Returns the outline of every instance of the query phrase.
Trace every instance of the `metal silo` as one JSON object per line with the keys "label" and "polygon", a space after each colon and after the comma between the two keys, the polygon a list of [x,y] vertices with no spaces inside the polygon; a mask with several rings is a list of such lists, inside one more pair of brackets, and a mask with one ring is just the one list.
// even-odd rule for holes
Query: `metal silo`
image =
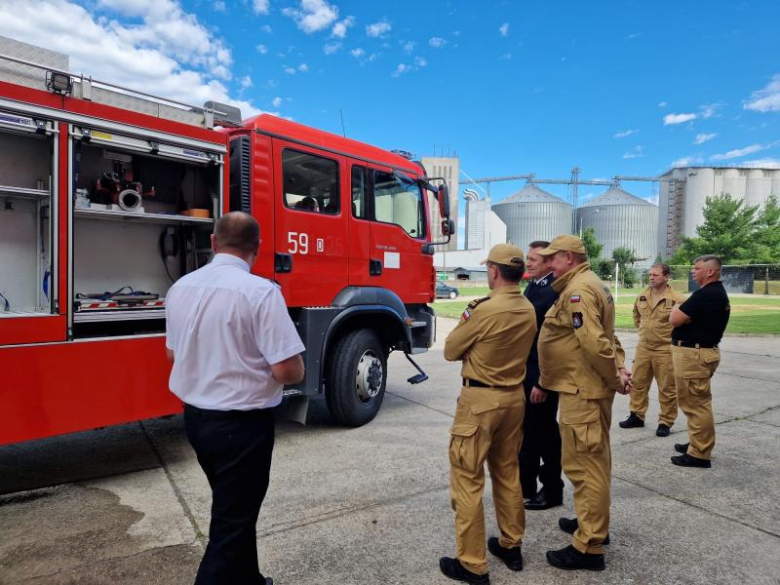
{"label": "metal silo", "polygon": [[611,258],[615,248],[622,247],[634,250],[636,257],[642,259],[636,263],[638,267],[647,267],[652,264],[658,254],[658,207],[647,201],[630,194],[618,187],[612,187],[600,196],[582,205],[576,212],[578,231],[592,227],[595,231],[595,237],[604,247],[601,254],[603,258]]}
{"label": "metal silo", "polygon": [[572,206],[559,198],[541,189],[530,182],[519,191],[492,206],[492,210],[496,213],[507,226],[507,241],[525,249],[530,242],[538,240],[551,241],[556,235],[571,233]]}

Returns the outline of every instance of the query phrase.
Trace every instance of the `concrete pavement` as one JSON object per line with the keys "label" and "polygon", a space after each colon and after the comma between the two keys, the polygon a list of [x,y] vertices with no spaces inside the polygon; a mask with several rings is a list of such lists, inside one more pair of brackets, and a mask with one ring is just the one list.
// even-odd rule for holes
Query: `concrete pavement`
{"label": "concrete pavement", "polygon": [[[722,362],[713,382],[718,437],[712,470],[682,469],[669,463],[673,442],[686,442],[684,418],[681,414],[670,438],[654,437],[657,398],[653,394],[646,428],[621,430],[616,422],[628,414],[628,399],[616,397],[612,435],[614,466],[612,521],[605,573],[569,574],[546,565],[544,551],[569,544],[569,537],[557,529],[557,517],[572,514],[571,491],[567,484],[564,507],[528,514],[527,536],[523,548],[526,568],[517,575],[490,558],[492,583],[713,583],[780,584],[780,397],[780,338],[725,338]],[[392,355],[387,395],[378,418],[362,429],[332,427],[322,406],[314,409],[308,426],[279,423],[270,490],[257,527],[261,568],[279,584],[451,584],[438,572],[438,557],[454,553],[453,514],[449,506],[447,444],[459,386],[459,366],[443,361],[440,344],[454,322],[440,318],[438,347],[418,359],[431,380],[415,387],[404,381],[415,372],[401,355]],[[180,417],[173,417],[0,448],[0,560],[0,584],[192,583],[208,529],[210,496],[207,483],[183,434]],[[488,533],[496,533],[490,490],[485,493]],[[619,334],[630,357],[637,337],[632,333]]]}

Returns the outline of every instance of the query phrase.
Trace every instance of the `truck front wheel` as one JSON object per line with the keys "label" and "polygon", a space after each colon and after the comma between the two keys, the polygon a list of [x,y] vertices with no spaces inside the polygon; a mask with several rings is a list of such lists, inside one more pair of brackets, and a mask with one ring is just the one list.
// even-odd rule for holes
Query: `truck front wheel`
{"label": "truck front wheel", "polygon": [[337,341],[329,358],[326,395],[327,403],[330,414],[340,424],[357,427],[370,422],[380,409],[384,395],[387,377],[386,349],[376,334],[366,328],[350,332]]}

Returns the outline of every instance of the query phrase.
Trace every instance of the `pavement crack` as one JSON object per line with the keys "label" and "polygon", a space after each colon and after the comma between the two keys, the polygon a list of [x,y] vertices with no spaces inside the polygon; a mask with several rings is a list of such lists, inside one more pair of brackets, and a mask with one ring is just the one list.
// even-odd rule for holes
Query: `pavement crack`
{"label": "pavement crack", "polygon": [[617,479],[650,492],[659,496],[675,501],[684,505],[737,524],[773,537],[780,539],[780,533],[773,532],[757,526],[755,526],[743,521],[690,502],[647,486],[641,483],[630,480],[613,474],[613,478]]}
{"label": "pavement crack", "polygon": [[454,419],[454,414],[453,414],[437,409],[425,404],[386,390],[385,393],[427,409],[444,415],[451,419]]}
{"label": "pavement crack", "polygon": [[769,379],[744,375],[733,374],[723,371],[719,371],[716,373],[720,376],[722,375],[729,376],[741,379],[753,380],[760,381],[764,381],[776,384],[780,384],[780,380],[774,379]]}
{"label": "pavement crack", "polygon": [[155,442],[142,421],[137,424],[139,424],[151,448],[158,460],[170,484],[175,496],[182,508],[195,533],[196,542],[205,549],[207,541],[206,535],[202,532],[192,511],[177,484],[174,477]]}
{"label": "pavement crack", "polygon": [[358,506],[326,512],[312,518],[295,522],[281,523],[277,525],[277,528],[271,529],[258,535],[258,540],[267,537],[294,530],[300,528],[325,522],[335,519],[345,517],[360,512],[389,505],[400,502],[404,502],[416,497],[449,489],[449,483],[447,483],[422,490],[401,495],[381,501],[377,501]]}

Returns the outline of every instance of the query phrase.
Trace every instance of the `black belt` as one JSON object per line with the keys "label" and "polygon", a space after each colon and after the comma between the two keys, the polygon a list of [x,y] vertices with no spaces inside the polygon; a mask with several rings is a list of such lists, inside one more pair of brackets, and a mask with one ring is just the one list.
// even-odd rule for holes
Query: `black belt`
{"label": "black belt", "polygon": [[203,409],[184,403],[184,410],[188,415],[203,419],[256,419],[260,420],[268,418],[273,418],[273,409],[230,410],[217,410]]}
{"label": "black belt", "polygon": [[468,387],[492,388],[507,389],[512,388],[516,388],[520,386],[520,384],[513,386],[504,386],[492,385],[484,383],[480,381],[466,378],[462,378],[463,386]]}
{"label": "black belt", "polygon": [[678,340],[673,340],[671,345],[675,346],[687,348],[694,348],[701,349],[699,348],[710,349],[716,349],[719,347],[716,345],[706,345],[697,343]]}

